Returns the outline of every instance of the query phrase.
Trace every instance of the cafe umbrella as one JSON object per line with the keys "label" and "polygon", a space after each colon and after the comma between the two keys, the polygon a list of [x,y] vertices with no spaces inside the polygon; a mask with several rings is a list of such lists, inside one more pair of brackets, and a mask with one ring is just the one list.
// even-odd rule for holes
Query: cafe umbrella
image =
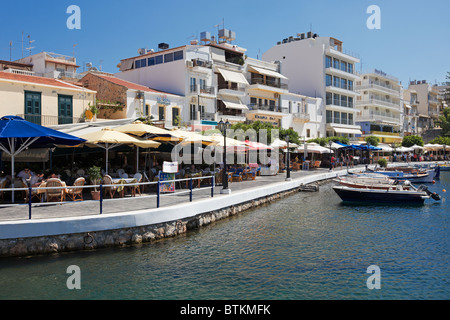
{"label": "cafe umbrella", "polygon": [[108,156],[109,150],[116,147],[120,145],[133,145],[144,148],[156,148],[160,146],[160,143],[155,141],[134,137],[128,134],[113,130],[110,128],[103,128],[102,130],[86,134],[81,136],[85,141],[82,145],[86,145],[90,147],[99,147],[104,149],[106,154],[106,167],[105,171],[108,175]]}
{"label": "cafe umbrella", "polygon": [[[70,146],[74,146],[84,142],[84,139],[77,137],[27,121],[20,117],[8,115],[10,116],[5,116],[0,119],[0,150],[11,156],[11,171],[12,179],[14,179],[14,158],[21,152],[30,148],[51,148],[59,145]],[[14,204],[14,184],[12,184],[12,201]]]}

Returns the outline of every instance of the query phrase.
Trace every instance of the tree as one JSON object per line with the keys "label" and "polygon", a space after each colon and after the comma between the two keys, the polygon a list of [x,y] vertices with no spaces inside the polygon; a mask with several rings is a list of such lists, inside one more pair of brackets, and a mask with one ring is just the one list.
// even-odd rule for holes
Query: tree
{"label": "tree", "polygon": [[442,132],[444,136],[450,136],[450,108],[448,107],[443,110],[443,115],[440,116],[438,122],[437,120],[437,124],[441,127],[443,132]]}
{"label": "tree", "polygon": [[410,147],[414,145],[416,145],[423,146],[424,144],[422,137],[418,136],[408,136],[404,137],[402,142],[402,146],[406,147]]}
{"label": "tree", "polygon": [[450,137],[444,137],[440,136],[430,141],[431,144],[435,144],[444,145],[450,146]]}
{"label": "tree", "polygon": [[369,144],[376,147],[376,145],[377,147],[380,141],[378,137],[374,136],[369,136],[365,138],[365,141]]}

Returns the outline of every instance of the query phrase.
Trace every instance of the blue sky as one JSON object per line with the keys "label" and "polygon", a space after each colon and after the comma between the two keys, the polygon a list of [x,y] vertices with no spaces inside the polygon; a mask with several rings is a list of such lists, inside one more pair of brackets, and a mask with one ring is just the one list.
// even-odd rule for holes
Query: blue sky
{"label": "blue sky", "polygon": [[[117,66],[121,59],[137,55],[137,48],[157,49],[159,43],[164,42],[173,47],[184,45],[205,30],[217,35],[215,25],[225,23],[225,28],[236,32],[236,44],[247,49],[247,55],[253,58],[261,57],[262,53],[284,38],[312,30],[320,36],[332,36],[344,42],[345,48],[361,55],[363,70],[376,68],[397,77],[406,85],[411,80],[426,80],[431,83],[444,81],[446,73],[450,70],[450,20],[447,15],[450,10],[450,2],[445,0],[410,1],[404,0],[317,0],[313,1],[293,0],[221,0],[197,1],[175,0],[170,1],[138,0],[121,1],[115,0],[105,1],[101,0],[79,1],[54,0],[34,1],[25,0],[20,2],[9,1],[2,4],[2,17],[0,21],[0,59],[10,60],[9,42],[13,43],[12,60],[22,57],[22,30],[25,36],[25,48],[29,47],[27,35],[34,41],[32,53],[46,51],[69,55],[73,55],[73,45],[76,44],[75,55],[80,66],[89,62],[105,71],[114,73],[118,71]],[[65,26],[69,16],[66,12],[68,6],[75,4],[81,8],[81,30],[70,30]],[[370,5],[378,5],[381,10],[381,30],[369,30],[365,24],[370,15],[365,12]]]}

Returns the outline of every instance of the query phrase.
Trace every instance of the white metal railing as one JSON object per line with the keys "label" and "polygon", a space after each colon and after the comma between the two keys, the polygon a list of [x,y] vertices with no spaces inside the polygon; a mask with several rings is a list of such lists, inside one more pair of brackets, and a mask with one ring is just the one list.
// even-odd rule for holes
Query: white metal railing
{"label": "white metal railing", "polygon": [[[113,201],[131,199],[126,197],[118,198],[104,199],[103,194],[107,188],[118,188],[137,187],[151,185],[156,185],[156,195],[145,195],[138,198],[156,198],[156,207],[160,208],[160,200],[162,196],[175,195],[189,193],[189,201],[193,202],[193,192],[199,190],[211,189],[211,197],[214,197],[215,175],[210,176],[206,176],[186,178],[170,180],[145,182],[105,184],[94,185],[72,186],[50,187],[40,187],[0,188],[0,194],[4,195],[5,192],[27,192],[26,203],[13,203],[0,205],[0,208],[4,207],[19,206],[28,206],[28,218],[32,220],[33,195],[33,191],[36,192],[39,190],[45,194],[47,190],[61,190],[62,194],[64,190],[77,189],[99,189],[100,193],[100,200],[94,200],[70,201],[48,202],[43,202],[35,203],[34,205],[42,206],[67,203],[94,202],[99,202],[99,214],[103,214],[103,201]],[[160,189],[161,184],[170,183],[176,183],[179,182],[188,182],[189,185],[188,190],[175,192],[166,194],[161,194]],[[194,190],[193,185],[194,180],[210,179],[210,186],[201,188],[200,186]]]}

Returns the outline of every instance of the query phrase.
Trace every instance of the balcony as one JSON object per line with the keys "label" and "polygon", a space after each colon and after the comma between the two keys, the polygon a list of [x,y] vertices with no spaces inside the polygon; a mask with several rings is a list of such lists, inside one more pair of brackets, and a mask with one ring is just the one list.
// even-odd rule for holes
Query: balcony
{"label": "balcony", "polygon": [[398,96],[400,95],[400,90],[394,89],[394,87],[393,86],[374,81],[370,81],[369,83],[364,84],[364,83],[360,86],[358,86],[357,90],[376,90],[380,91],[384,93],[392,94]]}
{"label": "balcony", "polygon": [[238,85],[234,84],[229,86],[225,85],[219,85],[218,89],[218,93],[222,95],[236,96],[240,97],[244,97],[246,93],[246,91],[245,87]]}
{"label": "balcony", "polygon": [[302,123],[306,123],[310,122],[310,114],[309,114],[302,112],[298,112],[293,114],[293,121],[295,122]]}
{"label": "balcony", "polygon": [[400,122],[400,116],[395,116],[389,113],[383,112],[374,111],[370,111],[368,112],[362,112],[360,116],[358,116],[358,122],[366,121],[371,122],[376,122],[378,121],[383,122],[387,122],[393,124],[399,124]]}
{"label": "balcony", "polygon": [[[265,80],[261,78],[252,78],[250,81],[250,85],[257,85],[254,87],[257,87],[259,85],[267,86],[273,88],[281,89],[284,90],[288,90],[288,85],[286,84],[281,83],[280,80]],[[277,92],[279,91],[277,90],[276,90]]]}
{"label": "balcony", "polygon": [[40,115],[18,114],[16,115],[32,123],[44,126],[51,126],[65,124],[79,123],[84,122],[84,118],[73,117],[63,116],[58,116]]}
{"label": "balcony", "polygon": [[254,103],[252,104],[248,104],[247,106],[250,112],[251,111],[259,110],[263,111],[280,112],[278,106],[272,105],[254,104]]}
{"label": "balcony", "polygon": [[215,88],[211,86],[210,86],[191,85],[190,86],[190,93],[193,94],[202,94],[215,95]]}
{"label": "balcony", "polygon": [[356,104],[358,106],[364,106],[369,105],[378,106],[386,108],[390,108],[400,112],[400,102],[396,103],[392,100],[382,98],[378,98],[372,97],[370,99],[366,100],[357,101]]}
{"label": "balcony", "polygon": [[351,125],[351,126],[355,125],[353,119],[349,119],[341,117],[327,117],[326,119],[326,123],[329,124],[334,124]]}

